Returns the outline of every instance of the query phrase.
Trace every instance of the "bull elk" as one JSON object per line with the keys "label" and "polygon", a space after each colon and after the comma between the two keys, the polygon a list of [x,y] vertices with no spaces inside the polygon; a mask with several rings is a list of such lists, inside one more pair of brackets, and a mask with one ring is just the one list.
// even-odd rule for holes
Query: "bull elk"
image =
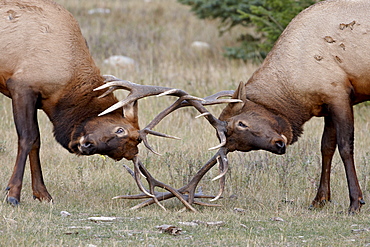
{"label": "bull elk", "polygon": [[[216,125],[220,126],[226,137],[226,142],[218,152],[199,172],[188,185],[178,190],[190,203],[194,203],[195,188],[202,177],[216,162],[219,157],[222,174],[227,171],[226,153],[236,151],[266,150],[278,154],[285,154],[286,146],[295,143],[303,132],[303,124],[313,117],[324,117],[325,124],[321,142],[322,168],[320,183],[317,193],[312,203],[312,207],[321,207],[331,199],[330,186],[330,174],[333,155],[337,146],[344,165],[348,184],[350,202],[349,213],[358,212],[364,203],[363,197],[356,174],[353,154],[354,150],[354,126],[353,105],[370,100],[370,16],[370,2],[366,0],[327,0],[316,4],[308,8],[295,17],[284,31],[260,67],[245,84],[241,83],[233,95],[233,99],[239,99],[243,102],[228,104],[222,112]],[[157,195],[157,199],[173,197],[170,193]],[[153,204],[152,198],[137,207]],[[220,194],[224,185],[222,178]],[[154,180],[151,184],[157,184]]]}
{"label": "bull elk", "polygon": [[[13,205],[19,205],[26,159],[29,157],[31,171],[33,195],[35,199],[49,201],[53,200],[47,190],[43,180],[39,155],[40,147],[40,137],[37,119],[37,109],[42,109],[53,124],[55,139],[70,152],[79,155],[87,155],[98,154],[106,155],[115,160],[119,160],[123,158],[130,160],[137,160],[138,146],[143,137],[146,145],[150,147],[145,138],[146,134],[153,134],[166,137],[171,137],[156,132],[147,130],[139,132],[137,100],[147,96],[163,94],[181,97],[180,101],[187,100],[193,104],[197,105],[198,98],[191,96],[181,90],[163,87],[138,85],[127,81],[120,81],[120,87],[131,92],[124,101],[123,111],[117,109],[122,106],[109,90],[103,96],[100,91],[95,89],[116,78],[110,76],[102,77],[90,54],[88,47],[77,22],[69,12],[61,6],[50,0],[19,1],[15,0],[0,0],[0,92],[12,100],[13,115],[18,137],[18,152],[13,172],[7,187],[7,201]],[[117,102],[119,106],[104,116],[97,116],[103,111]],[[207,110],[202,108],[203,114]]]}

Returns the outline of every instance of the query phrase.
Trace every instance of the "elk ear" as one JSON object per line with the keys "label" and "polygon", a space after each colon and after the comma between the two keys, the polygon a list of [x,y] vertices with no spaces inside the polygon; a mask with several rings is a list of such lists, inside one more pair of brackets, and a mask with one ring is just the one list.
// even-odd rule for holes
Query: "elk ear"
{"label": "elk ear", "polygon": [[239,99],[244,101],[242,102],[234,103],[230,103],[225,107],[220,116],[219,119],[224,121],[231,117],[236,115],[240,113],[238,112],[244,107],[245,101],[245,92],[246,90],[243,82],[240,82],[240,83],[237,89],[234,93],[232,97],[232,99]]}
{"label": "elk ear", "polygon": [[234,99],[238,99],[242,100],[245,99],[246,91],[245,87],[243,82],[241,81],[239,84],[238,88],[237,89],[234,93],[232,97]]}
{"label": "elk ear", "polygon": [[133,102],[124,106],[123,108],[123,112],[124,118],[125,118],[135,127],[139,129],[138,116],[138,104],[137,100]]}
{"label": "elk ear", "polygon": [[243,107],[245,103],[246,95],[246,89],[244,84],[241,80],[237,89],[232,97],[234,99],[239,99],[243,101],[244,102],[234,103],[229,103],[229,105],[233,111],[235,113],[239,112]]}

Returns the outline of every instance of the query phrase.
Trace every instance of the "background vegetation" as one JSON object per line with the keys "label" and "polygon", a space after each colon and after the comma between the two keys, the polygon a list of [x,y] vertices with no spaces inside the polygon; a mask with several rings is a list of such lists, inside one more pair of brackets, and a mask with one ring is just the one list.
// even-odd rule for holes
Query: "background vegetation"
{"label": "background vegetation", "polygon": [[303,0],[299,1],[293,0],[229,0],[225,1],[213,0],[177,0],[181,3],[191,6],[191,10],[201,19],[219,19],[221,24],[219,28],[221,34],[227,34],[232,28],[241,26],[243,28],[239,30],[241,34],[237,39],[240,45],[233,47],[226,47],[225,55],[228,57],[246,60],[251,60],[255,62],[261,62],[273,46],[275,42],[292,18],[305,8],[320,0]]}
{"label": "background vegetation", "polygon": [[[360,214],[351,217],[346,214],[349,203],[347,186],[343,166],[337,154],[333,162],[332,179],[332,202],[321,210],[307,210],[315,195],[320,176],[320,138],[322,130],[322,119],[314,119],[307,123],[303,137],[289,149],[286,155],[278,156],[262,151],[246,153],[235,152],[229,155],[231,168],[227,175],[227,185],[224,198],[219,200],[221,208],[197,207],[199,214],[181,210],[183,206],[174,199],[165,203],[167,212],[154,205],[135,211],[129,210],[138,202],[125,200],[111,200],[116,195],[138,193],[138,189],[130,175],[123,169],[122,164],[131,165],[128,161],[115,162],[100,156],[78,157],[68,153],[53,138],[51,124],[41,110],[39,114],[42,142],[41,158],[46,185],[55,200],[55,204],[41,203],[32,199],[29,169],[26,169],[21,206],[14,208],[4,203],[0,203],[0,246],[214,246],[346,246],[353,245],[364,246],[370,243],[370,227],[369,206],[365,204]],[[172,0],[111,0],[102,2],[97,0],[57,0],[64,6],[68,8],[79,21],[92,53],[103,74],[110,74],[139,83],[182,88],[192,94],[201,97],[226,89],[235,89],[241,80],[246,81],[257,66],[223,58],[223,46],[236,46],[236,38],[240,33],[232,30],[229,35],[218,36],[219,21],[213,20],[200,21],[190,12],[190,8]],[[181,187],[215,152],[206,150],[218,143],[214,131],[204,119],[193,119],[198,114],[192,109],[183,109],[166,118],[155,130],[182,137],[180,141],[151,137],[150,142],[163,156],[155,156],[141,146],[140,156],[153,176],[175,187]],[[17,140],[11,113],[11,101],[3,95],[0,99],[0,155],[1,165],[0,181],[5,189],[12,171],[16,156]],[[370,112],[366,107],[357,106],[355,110],[356,129],[355,156],[360,184],[364,192],[366,202],[370,203],[369,192],[370,173],[369,158],[369,132]],[[166,98],[152,98],[140,101],[140,121],[143,126],[174,99]],[[111,67],[102,62],[111,55],[125,55],[134,59],[137,65],[126,67]],[[219,173],[215,168],[202,181],[200,185],[205,194],[214,194],[218,193],[218,183],[210,180]],[[169,224],[182,228],[182,234],[177,236],[161,233],[155,226]],[[223,221],[224,225],[210,226],[203,224],[195,226],[182,225],[178,222],[213,221]],[[202,52],[190,48],[193,41],[202,41],[210,43],[210,50]],[[113,216],[118,218],[111,222],[99,222],[88,220],[93,216]],[[89,9],[98,8],[110,8],[110,14],[88,14]],[[215,116],[219,114],[222,106],[210,107]],[[62,217],[60,211],[68,211],[72,216]]]}

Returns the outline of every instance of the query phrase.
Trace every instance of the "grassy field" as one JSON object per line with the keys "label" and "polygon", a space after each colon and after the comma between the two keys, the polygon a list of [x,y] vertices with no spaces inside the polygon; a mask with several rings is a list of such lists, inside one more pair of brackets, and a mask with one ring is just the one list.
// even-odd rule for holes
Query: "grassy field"
{"label": "grassy field", "polygon": [[[39,114],[42,140],[41,156],[45,182],[54,200],[54,204],[40,203],[32,199],[29,169],[25,174],[21,206],[14,208],[5,203],[0,203],[0,246],[336,246],[370,246],[370,212],[368,204],[364,205],[360,214],[351,217],[346,214],[349,203],[347,186],[342,163],[337,154],[333,162],[332,177],[332,202],[320,210],[309,210],[308,207],[315,195],[320,176],[320,141],[323,124],[322,119],[313,119],[306,124],[304,136],[295,144],[289,148],[286,155],[278,156],[261,151],[246,153],[233,153],[229,155],[231,168],[227,175],[227,185],[223,198],[218,201],[223,206],[216,208],[196,207],[200,212],[181,211],[183,207],[176,199],[165,202],[166,212],[154,205],[135,211],[129,209],[138,201],[112,200],[115,195],[139,193],[133,178],[123,169],[122,164],[131,165],[128,161],[115,162],[100,156],[78,157],[68,153],[53,138],[51,124],[41,110]],[[94,58],[104,74],[109,74],[138,83],[181,88],[194,95],[203,97],[222,90],[235,89],[241,80],[246,81],[255,70],[256,66],[226,59],[222,55],[224,46],[232,46],[238,33],[232,33],[219,37],[216,22],[198,20],[190,13],[188,8],[172,0],[108,0],[104,2],[96,0],[57,0],[76,17],[87,40]],[[141,146],[140,156],[154,177],[175,187],[181,187],[216,152],[207,150],[218,143],[213,128],[203,119],[193,119],[198,114],[192,109],[182,109],[165,119],[155,130],[182,137],[180,141],[150,137],[150,142],[163,156],[156,156]],[[356,106],[355,156],[360,184],[363,190],[366,202],[370,203],[369,128],[370,109],[364,105]],[[10,100],[3,95],[0,99],[0,155],[1,165],[0,182],[5,190],[14,165],[17,146],[17,140],[11,113]],[[143,127],[159,112],[172,102],[173,98],[151,98],[140,101],[140,122]],[[111,67],[102,62],[111,55],[126,55],[137,61],[134,67]],[[205,194],[218,194],[218,183],[210,180],[219,173],[215,168],[199,183]],[[161,232],[155,227],[166,224],[173,225],[182,229],[181,234],[176,236]],[[193,41],[207,41],[211,47],[207,52],[194,51],[190,46]],[[111,9],[109,14],[88,14],[88,10],[99,7]],[[88,218],[97,216],[116,217],[110,222],[93,221]],[[221,112],[222,106],[208,107],[216,116]],[[60,211],[68,211],[71,215],[67,217],[61,216]],[[199,222],[194,226],[180,222]],[[214,226],[206,222],[223,222]]]}

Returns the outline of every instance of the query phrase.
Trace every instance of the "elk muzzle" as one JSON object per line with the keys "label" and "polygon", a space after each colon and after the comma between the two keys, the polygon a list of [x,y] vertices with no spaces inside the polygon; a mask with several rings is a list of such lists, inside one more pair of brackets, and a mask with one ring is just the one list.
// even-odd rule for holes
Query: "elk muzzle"
{"label": "elk muzzle", "polygon": [[82,136],[79,141],[79,143],[77,147],[80,153],[80,154],[85,155],[91,155],[96,153],[97,149],[97,145],[95,141],[90,138],[89,139],[89,135],[87,136]]}
{"label": "elk muzzle", "polygon": [[130,160],[132,160],[134,156],[138,154],[138,149],[137,145],[141,142],[140,138],[136,135],[131,136],[131,138],[128,137],[124,138],[112,137],[105,140],[101,140],[92,134],[88,134],[88,135],[80,137],[74,146],[73,149],[74,152],[80,155],[90,155],[97,154],[106,155],[113,159],[117,161],[123,158]]}
{"label": "elk muzzle", "polygon": [[271,151],[276,154],[285,154],[286,150],[286,148],[287,138],[283,135],[281,135],[281,137],[274,138],[272,139],[272,143],[273,147]]}

